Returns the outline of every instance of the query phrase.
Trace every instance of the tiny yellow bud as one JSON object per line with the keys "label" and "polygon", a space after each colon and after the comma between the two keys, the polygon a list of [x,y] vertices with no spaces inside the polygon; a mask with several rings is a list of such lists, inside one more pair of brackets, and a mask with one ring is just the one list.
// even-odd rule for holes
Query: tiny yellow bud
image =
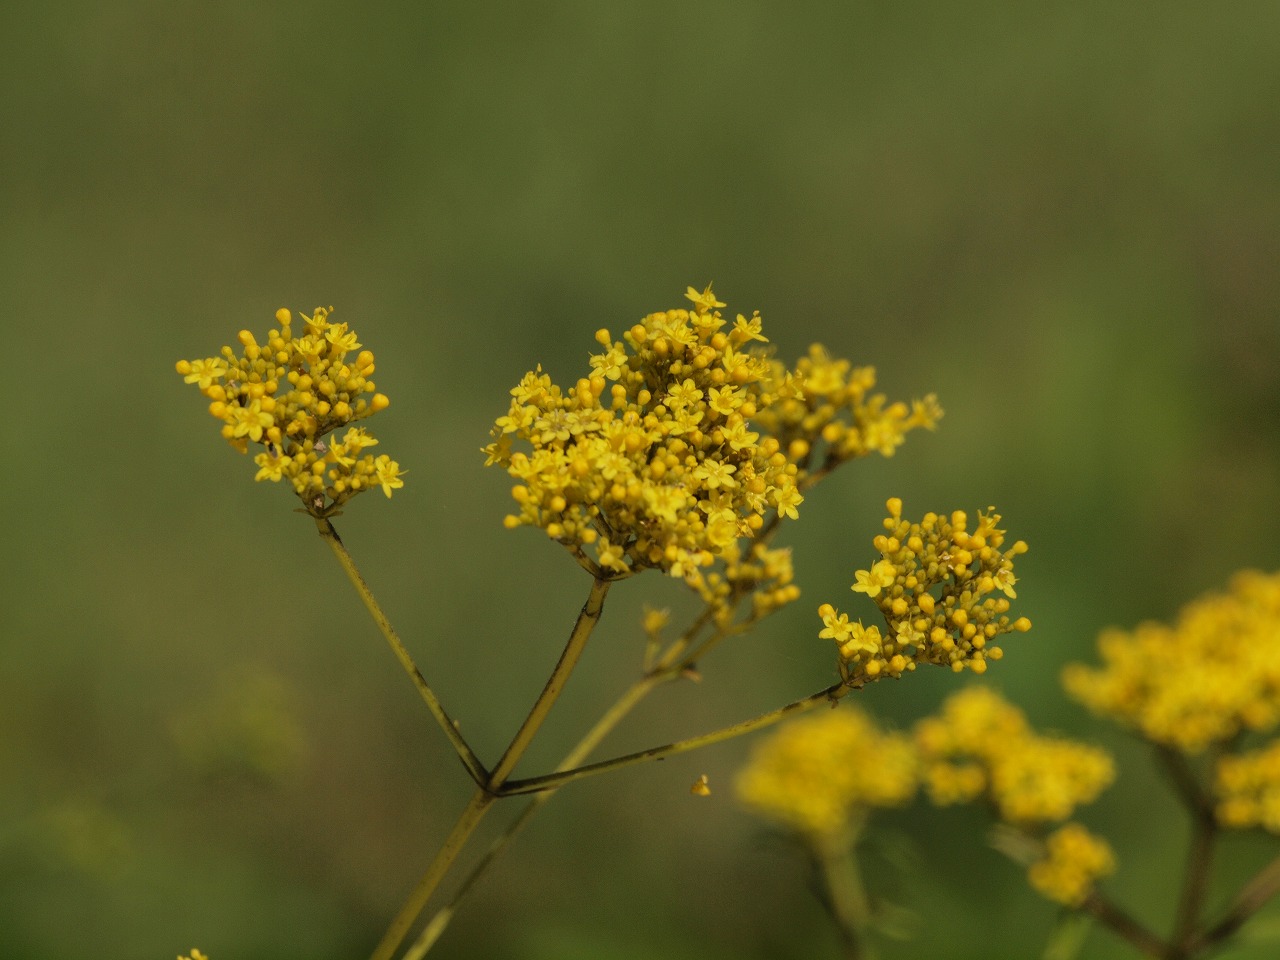
{"label": "tiny yellow bud", "polygon": [[184,376],[191,373],[192,368],[190,362],[186,360],[179,360],[175,365],[175,369],[177,373]]}
{"label": "tiny yellow bud", "polygon": [[594,338],[600,345],[608,347],[611,343],[612,339],[609,330],[606,328],[600,328],[594,333]]}
{"label": "tiny yellow bud", "polygon": [[515,529],[521,525],[521,521],[519,517],[509,514],[504,517],[503,522],[504,527],[508,529]]}
{"label": "tiny yellow bud", "polygon": [[237,336],[238,341],[244,346],[247,347],[252,345],[256,347],[256,342],[252,332],[246,329],[242,329]]}
{"label": "tiny yellow bud", "polygon": [[829,603],[822,603],[819,607],[817,612],[820,618],[826,619],[835,615],[835,608]]}
{"label": "tiny yellow bud", "polygon": [[923,593],[917,599],[917,604],[920,610],[927,615],[933,615],[935,608],[935,601],[931,594]]}
{"label": "tiny yellow bud", "polygon": [[277,310],[274,315],[277,322],[283,325],[291,322],[291,312],[286,308],[281,307]]}
{"label": "tiny yellow bud", "polygon": [[1020,617],[1012,624],[1013,630],[1020,632],[1028,632],[1031,628],[1031,621],[1025,617]]}
{"label": "tiny yellow bud", "polygon": [[865,673],[868,678],[873,679],[877,678],[881,672],[882,668],[882,663],[878,660],[872,660],[867,662],[864,668]]}
{"label": "tiny yellow bud", "polygon": [[388,408],[390,404],[390,399],[384,394],[378,393],[373,396],[370,402],[370,408],[374,413],[379,412]]}
{"label": "tiny yellow bud", "polygon": [[903,504],[901,498],[893,497],[886,500],[886,506],[891,516],[895,518],[900,518]]}

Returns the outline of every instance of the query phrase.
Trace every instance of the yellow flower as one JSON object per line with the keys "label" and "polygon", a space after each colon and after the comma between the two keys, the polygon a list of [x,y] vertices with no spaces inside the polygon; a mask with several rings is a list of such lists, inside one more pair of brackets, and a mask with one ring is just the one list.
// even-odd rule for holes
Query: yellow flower
{"label": "yellow flower", "polygon": [[1226,592],[1207,594],[1184,607],[1174,624],[1143,623],[1130,632],[1112,629],[1103,632],[1097,643],[1103,665],[1095,668],[1073,663],[1062,673],[1068,693],[1092,710],[1137,730],[1144,738],[1194,755],[1212,744],[1230,741],[1243,731],[1270,731],[1280,723],[1280,659],[1275,654],[1280,635],[1280,575],[1245,571],[1235,576]]}
{"label": "yellow flower", "polygon": [[860,570],[855,573],[856,583],[850,588],[856,592],[862,592],[873,598],[879,595],[882,590],[893,585],[896,575],[896,571],[892,563],[886,560],[882,560],[873,565],[870,571]]}
{"label": "yellow flower", "polygon": [[700,313],[708,312],[727,305],[717,300],[712,292],[712,285],[709,284],[701,294],[693,286],[687,287],[686,298],[693,302]]}
{"label": "yellow flower", "polygon": [[1115,857],[1109,845],[1077,823],[1068,823],[1047,837],[1045,843],[1045,856],[1028,867],[1028,877],[1030,884],[1048,899],[1069,906],[1077,906],[1085,900],[1099,879],[1115,871]]}
{"label": "yellow flower", "polygon": [[837,842],[855,827],[868,808],[901,806],[914,796],[917,786],[917,760],[910,739],[900,734],[882,732],[865,712],[851,705],[841,705],[839,709],[793,721],[756,746],[746,767],[738,775],[735,785],[740,800],[754,811],[820,844]]}
{"label": "yellow flower", "polygon": [[968,533],[966,513],[957,510],[948,518],[930,512],[917,524],[901,518],[902,501],[892,497],[886,504],[889,513],[884,522],[886,533],[874,539],[882,558],[868,570],[858,570],[852,590],[873,598],[888,624],[891,642],[877,652],[855,647],[842,647],[840,668],[845,681],[854,687],[867,679],[899,675],[922,662],[945,665],[957,672],[967,668],[983,674],[990,661],[1001,659],[1004,650],[991,642],[1004,633],[1029,631],[1031,624],[1025,617],[1009,620],[1009,599],[990,595],[997,590],[997,572],[1012,572],[1014,558],[1028,549],[1020,540],[1003,551],[1004,532],[995,528],[999,515],[980,516],[979,533]]}
{"label": "yellow flower", "polygon": [[178,362],[176,369],[186,382],[195,384],[210,401],[210,413],[223,422],[222,435],[238,452],[247,452],[250,442],[267,448],[254,458],[257,480],[288,481],[309,512],[318,517],[332,515],[357,492],[379,484],[387,494],[403,485],[398,465],[385,456],[376,461],[360,451],[378,442],[361,428],[350,428],[341,442],[329,438],[329,434],[386,408],[390,402],[369,379],[375,368],[373,353],[364,350],[349,364],[344,355],[360,346],[353,331],[328,319],[333,308],[318,308],[310,319],[304,315],[304,335],[293,336],[291,312],[283,308],[274,315],[280,328],[269,331],[262,343],[248,330],[239,331],[240,352],[224,346],[220,357]]}

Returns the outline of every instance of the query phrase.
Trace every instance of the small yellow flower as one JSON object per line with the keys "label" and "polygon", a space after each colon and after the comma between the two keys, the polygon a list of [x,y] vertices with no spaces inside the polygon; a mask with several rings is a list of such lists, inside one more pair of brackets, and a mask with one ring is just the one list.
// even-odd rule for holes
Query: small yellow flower
{"label": "small yellow flower", "polygon": [[701,312],[708,312],[715,309],[726,306],[726,304],[717,300],[712,292],[712,285],[708,284],[704,291],[700,293],[692,286],[688,287],[685,295],[695,306]]}
{"label": "small yellow flower", "polygon": [[874,564],[870,571],[860,570],[855,573],[856,582],[851,589],[856,592],[862,592],[873,598],[878,596],[884,588],[892,586],[896,577],[896,571],[892,563],[886,560],[882,560]]}

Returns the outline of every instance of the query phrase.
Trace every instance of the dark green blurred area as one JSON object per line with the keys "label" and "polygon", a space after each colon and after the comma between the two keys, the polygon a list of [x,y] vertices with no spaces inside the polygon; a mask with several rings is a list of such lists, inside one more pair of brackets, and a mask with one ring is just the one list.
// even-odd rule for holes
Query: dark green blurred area
{"label": "dark green blurred area", "polygon": [[[658,695],[611,742],[619,753],[739,720],[828,684],[835,666],[813,611],[824,599],[856,611],[849,587],[892,494],[911,512],[997,504],[1013,536],[1029,540],[1016,607],[1036,623],[988,676],[1041,726],[1101,741],[1120,752],[1122,778],[1084,818],[1117,846],[1122,868],[1108,889],[1161,929],[1171,916],[1186,827],[1138,747],[1067,702],[1056,684],[1061,665],[1089,653],[1099,627],[1162,617],[1241,567],[1280,565],[1280,318],[1280,7],[1273,3],[683,4],[187,4],[130,2],[0,7],[0,281],[12,360],[0,648],[0,957],[167,958],[197,945],[215,960],[360,957],[367,953],[468,797],[466,779],[308,521],[222,442],[201,398],[172,372],[175,359],[212,355],[243,326],[265,332],[276,308],[334,304],[378,357],[378,386],[394,400],[374,429],[410,474],[403,492],[357,500],[338,524],[373,587],[473,745],[494,759],[539,690],[589,585],[570,559],[535,533],[502,529],[510,482],[477,453],[518,377],[539,362],[562,384],[583,374],[598,326],[618,331],[712,279],[730,311],[761,309],[771,341],[790,360],[814,341],[877,369],[891,398],[937,392],[948,413],[937,435],[913,436],[896,458],[858,463],[814,493],[791,531],[803,601],[704,666],[705,681]],[[438,955],[538,960],[835,956],[838,949],[797,856],[736,807],[729,784],[750,745],[739,742],[566,789],[467,902]],[[919,914],[918,939],[884,949],[886,958],[1038,957],[1055,914],[987,844],[980,813],[916,808],[886,818],[874,861],[870,887]],[[690,609],[676,586],[651,574],[615,588],[602,629],[526,770],[547,768],[638,671],[643,600]],[[868,689],[861,702],[906,727],[967,679],[935,671]],[[1219,861],[1220,898],[1275,846],[1243,837]],[[1084,954],[1100,960],[1129,954],[1098,932]],[[715,793],[698,801],[687,787],[705,771]],[[1273,957],[1265,943],[1230,956]]]}

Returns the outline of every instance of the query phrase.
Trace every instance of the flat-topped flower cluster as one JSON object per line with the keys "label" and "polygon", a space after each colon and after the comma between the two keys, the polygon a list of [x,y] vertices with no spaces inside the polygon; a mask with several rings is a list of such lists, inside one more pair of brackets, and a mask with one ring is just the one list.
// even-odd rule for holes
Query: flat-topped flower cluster
{"label": "flat-topped flower cluster", "polygon": [[1174,624],[1142,623],[1134,631],[1106,630],[1097,641],[1103,665],[1095,668],[1073,663],[1063,674],[1066,691],[1088,708],[1136,730],[1146,739],[1193,755],[1249,731],[1267,732],[1280,722],[1280,575],[1243,570],[1232,579],[1228,591],[1208,594],[1185,606]]}
{"label": "flat-topped flower cluster", "polygon": [[[380,487],[387,496],[404,485],[399,465],[389,457],[366,452],[379,442],[362,427],[349,426],[386,408],[390,400],[373,385],[374,354],[363,349],[348,324],[330,321],[331,308],[318,307],[310,317],[302,315],[302,332],[294,337],[290,310],[282,308],[274,315],[280,327],[270,330],[262,345],[248,329],[239,331],[240,353],[225,345],[220,356],[176,363],[177,372],[210,399],[209,412],[223,423],[221,433],[236,450],[246,453],[251,442],[264,448],[253,460],[259,468],[255,480],[288,481],[314,517],[333,516],[351,497],[363,490]],[[348,427],[342,437],[330,436],[343,427]],[[360,350],[352,360],[347,355]]]}
{"label": "flat-topped flower cluster", "polygon": [[693,307],[651,313],[616,339],[604,328],[595,334],[603,352],[590,357],[591,373],[564,390],[538,367],[514,387],[508,412],[495,422],[486,463],[502,465],[518,483],[511,491],[518,509],[504,520],[509,527],[535,526],[573,551],[582,563],[612,579],[654,567],[700,587],[701,573],[741,538],[755,537],[773,517],[796,519],[818,447],[824,449],[820,469],[873,450],[890,455],[910,428],[932,427],[941,412],[932,396],[909,407],[868,394],[875,374],[829,360],[819,346],[793,372],[769,355],[759,313],[727,321],[710,287],[686,292]]}

